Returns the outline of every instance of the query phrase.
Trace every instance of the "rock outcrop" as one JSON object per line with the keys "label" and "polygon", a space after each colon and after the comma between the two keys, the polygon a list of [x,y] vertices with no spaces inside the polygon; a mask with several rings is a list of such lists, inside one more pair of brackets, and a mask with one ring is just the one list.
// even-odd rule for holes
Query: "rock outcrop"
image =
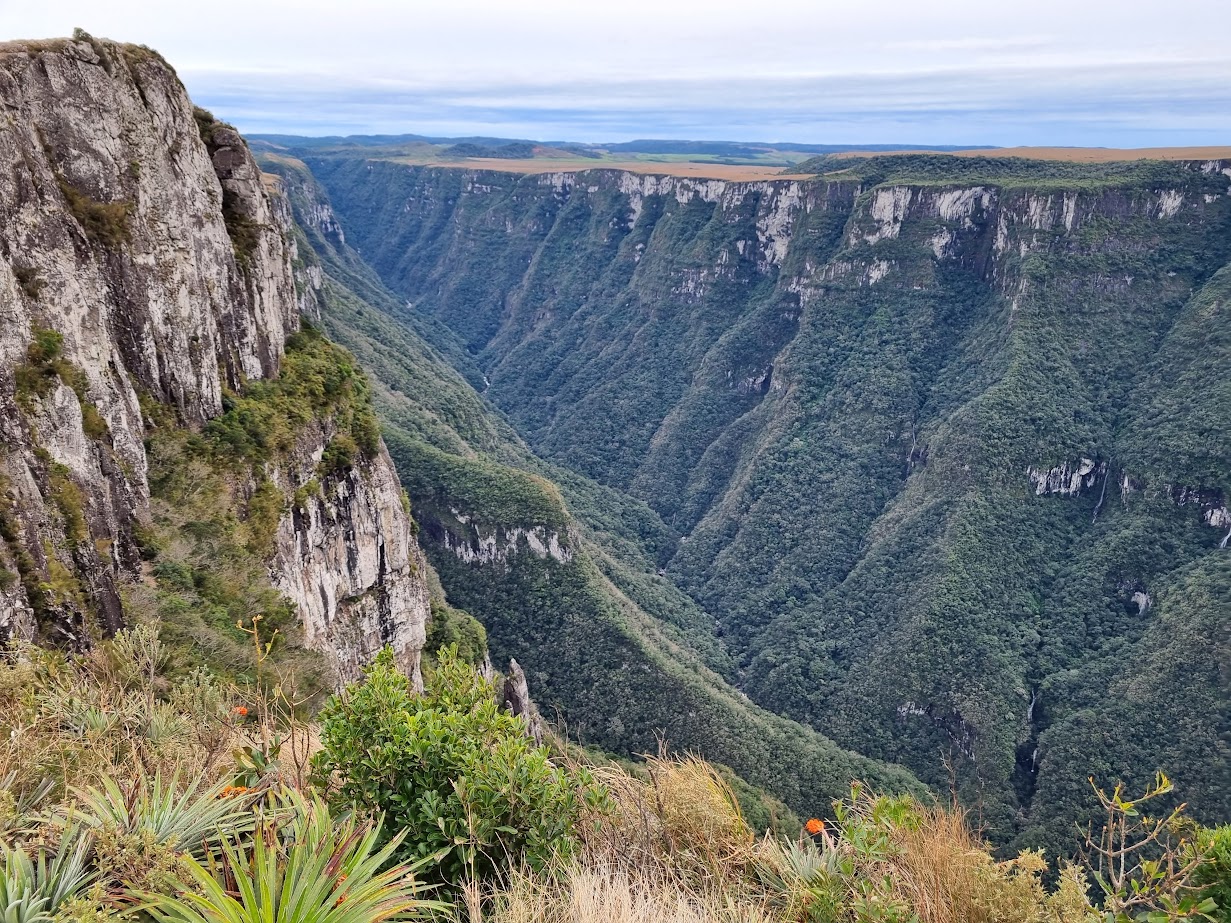
{"label": "rock outcrop", "polygon": [[[148,516],[150,492],[144,442],[151,407],[162,405],[184,426],[197,428],[223,411],[224,392],[278,373],[287,337],[299,327],[298,301],[284,229],[255,162],[237,132],[194,107],[171,67],[151,50],[78,35],[74,40],[0,44],[0,534],[0,633],[80,647],[126,623],[122,587],[142,574],[138,536]],[[279,524],[270,580],[299,605],[308,645],[328,653],[345,678],[382,643],[392,643],[408,666],[416,666],[429,610],[421,557],[393,470],[383,451],[373,461],[358,466],[301,509],[286,509]],[[307,482],[330,437],[327,420],[300,440],[296,459],[265,473],[289,495]]]}

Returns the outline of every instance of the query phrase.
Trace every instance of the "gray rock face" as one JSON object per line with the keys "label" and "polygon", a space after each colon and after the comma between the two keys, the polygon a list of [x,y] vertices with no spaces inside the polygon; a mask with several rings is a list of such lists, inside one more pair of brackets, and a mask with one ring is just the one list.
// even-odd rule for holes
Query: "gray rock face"
{"label": "gray rock face", "polygon": [[[401,488],[392,462],[382,447],[380,454],[365,465],[325,479],[320,490],[282,517],[276,535],[272,571],[274,585],[297,604],[307,646],[326,653],[340,682],[352,681],[383,646],[390,645],[417,688],[422,688],[420,662],[430,610],[426,560],[414,536],[410,519],[402,505]],[[333,432],[330,425],[306,433],[287,468],[274,473],[275,481],[289,490],[310,481]]]}
{"label": "gray rock face", "polygon": [[[222,411],[223,390],[277,374],[287,336],[300,324],[290,248],[258,167],[237,132],[195,111],[173,69],[148,49],[92,39],[0,44],[0,536],[0,633],[83,647],[97,631],[112,632],[124,624],[121,587],[141,573],[136,534],[149,509],[143,399],[170,405],[186,426],[198,426]],[[383,643],[393,643],[406,665],[416,667],[429,608],[421,558],[392,467],[383,453],[373,462],[327,482],[307,510],[287,510],[280,523],[270,579],[300,605],[308,644],[330,654],[344,678]],[[268,476],[290,493],[307,482],[331,434],[326,424],[303,438],[296,460]]]}
{"label": "gray rock face", "polygon": [[526,727],[526,734],[538,745],[542,744],[544,731],[542,719],[531,697],[525,672],[515,659],[511,659],[503,690],[504,703],[511,713],[521,718]]}

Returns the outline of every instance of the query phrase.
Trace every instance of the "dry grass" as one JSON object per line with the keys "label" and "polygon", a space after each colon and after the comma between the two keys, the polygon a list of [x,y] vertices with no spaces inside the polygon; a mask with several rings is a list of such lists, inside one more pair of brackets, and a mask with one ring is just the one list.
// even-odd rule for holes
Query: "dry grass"
{"label": "dry grass", "polygon": [[670,758],[662,756],[647,760],[644,778],[617,766],[595,769],[594,774],[610,793],[607,809],[590,817],[582,829],[583,857],[597,866],[611,865],[634,874],[687,882],[697,892],[728,892],[740,882],[756,850],[756,837],[742,817],[736,797],[720,774],[709,764],[694,757]]}
{"label": "dry grass", "polygon": [[954,808],[932,807],[919,810],[916,823],[896,830],[898,853],[891,861],[889,872],[896,892],[907,901],[919,923],[1085,923],[1090,909],[1085,896],[1085,878],[1070,868],[1063,868],[1058,889],[1049,895],[1041,880],[1048,867],[1041,854],[1028,851],[1014,859],[998,862],[990,855],[989,846],[972,831],[963,812]]}
{"label": "dry grass", "polygon": [[987,870],[993,864],[985,846],[973,833],[961,813],[933,807],[922,812],[918,827],[899,832],[900,854],[894,862],[898,888],[918,915],[920,923],[990,923],[984,904],[987,888]]}
{"label": "dry grass", "polygon": [[268,749],[270,741],[281,741],[280,759],[269,767],[267,782],[279,781],[297,787],[306,786],[310,756],[320,746],[312,726],[294,716],[292,704],[280,690],[267,692],[223,682],[202,669],[170,681],[162,672],[168,654],[153,625],[139,625],[81,655],[67,656],[27,645],[0,649],[0,775],[15,792],[31,791],[48,782],[58,798],[70,789],[100,785],[103,780],[161,776],[204,780],[207,785],[235,775],[235,752],[247,748]]}
{"label": "dry grass", "polygon": [[680,882],[626,869],[600,866],[575,866],[566,871],[559,882],[530,874],[515,874],[484,910],[471,892],[467,900],[468,923],[769,923],[775,918],[761,906],[731,902],[719,895],[699,895],[690,891]]}
{"label": "dry grass", "polygon": [[1013,860],[997,862],[959,809],[921,805],[910,799],[880,797],[857,785],[838,822],[814,839],[803,837],[796,843],[757,838],[742,819],[732,792],[714,769],[699,759],[659,757],[648,761],[644,775],[609,766],[595,771],[611,794],[606,810],[597,812],[582,829],[583,847],[574,863],[552,875],[521,873],[483,899],[472,892],[468,901],[469,923],[596,923],[780,921],[789,923],[858,918],[860,902],[872,901],[886,912],[885,920],[911,920],[917,923],[1090,923],[1084,876],[1073,869],[1062,870],[1060,889],[1049,894],[1041,881],[1048,864],[1037,854],[1028,852]]}
{"label": "dry grass", "polygon": [[1143,160],[1231,160],[1231,146],[1209,146],[1142,148],[1132,149],[1061,147],[1021,147],[951,151],[928,151],[912,150],[890,151],[851,151],[834,154],[833,158],[856,158],[901,155],[934,154],[962,157],[1006,157],[1084,163],[1104,163]]}

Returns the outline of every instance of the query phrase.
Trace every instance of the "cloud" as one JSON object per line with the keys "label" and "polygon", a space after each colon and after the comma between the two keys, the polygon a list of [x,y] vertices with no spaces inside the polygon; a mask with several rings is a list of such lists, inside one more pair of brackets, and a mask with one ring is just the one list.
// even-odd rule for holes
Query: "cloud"
{"label": "cloud", "polygon": [[169,4],[143,0],[0,0],[0,23],[13,36],[65,34],[78,24],[93,33],[155,46],[176,66],[197,99],[249,131],[466,133],[611,140],[649,134],[711,138],[795,136],[800,141],[1095,144],[1224,143],[1231,141],[1231,51],[1225,40],[1225,0],[1185,0],[1183,15],[1164,15],[1157,0],[864,0],[856,4],[822,0],[480,0],[214,0],[207,4]]}
{"label": "cloud", "polygon": [[290,77],[267,74],[185,74],[193,94],[247,131],[322,134],[357,133],[484,134],[594,141],[615,141],[647,136],[722,139],[791,140],[810,143],[1027,144],[1147,145],[1169,135],[1175,144],[1224,143],[1231,138],[1231,64],[1219,60],[1126,66],[959,68],[927,72],[768,77],[585,80],[566,85],[535,81],[425,86],[409,81]]}

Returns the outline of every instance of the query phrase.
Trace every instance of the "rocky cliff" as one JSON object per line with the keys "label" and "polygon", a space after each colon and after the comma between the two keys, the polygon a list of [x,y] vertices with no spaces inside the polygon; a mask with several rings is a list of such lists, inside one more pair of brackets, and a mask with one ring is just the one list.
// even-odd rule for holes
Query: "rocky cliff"
{"label": "rocky cliff", "polygon": [[[223,412],[229,394],[278,376],[287,338],[300,324],[285,234],[255,163],[239,135],[192,105],[171,67],[148,49],[80,36],[71,40],[0,45],[0,500],[0,627],[6,633],[80,647],[126,623],[125,589],[143,577],[142,529],[149,520],[147,438],[155,416],[195,431]],[[326,418],[304,428],[291,453],[231,482],[238,495],[248,498],[256,480],[269,479],[283,493],[269,578],[299,607],[307,644],[332,656],[345,676],[383,642],[394,643],[406,662],[416,665],[428,612],[422,562],[394,473],[383,449],[365,462],[324,480],[298,507],[289,498],[311,481],[333,434]]]}

